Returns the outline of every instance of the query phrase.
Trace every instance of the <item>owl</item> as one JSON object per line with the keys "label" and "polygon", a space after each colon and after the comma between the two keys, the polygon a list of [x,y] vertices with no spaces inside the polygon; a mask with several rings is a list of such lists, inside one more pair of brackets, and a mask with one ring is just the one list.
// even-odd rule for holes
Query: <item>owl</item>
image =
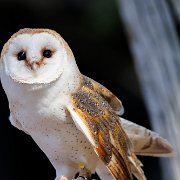
{"label": "owl", "polygon": [[0,67],[0,72],[1,82],[7,96],[9,103],[10,115],[9,119],[12,125],[30,135],[42,151],[44,152],[56,171],[56,180],[67,178],[72,180],[79,171],[79,178],[82,177],[82,170],[86,170],[83,174],[83,178],[89,178],[96,171],[102,180],[108,180],[112,179],[121,180],[132,180],[134,175],[139,180],[146,180],[142,168],[142,164],[138,159],[136,155],[158,156],[169,156],[173,154],[173,149],[166,140],[162,138],[157,134],[143,127],[133,123],[120,117],[123,112],[123,107],[121,101],[111,92],[103,86],[95,81],[81,74],[78,68],[73,54],[67,43],[57,32],[47,29],[22,29],[13,35],[4,46],[1,54]]}

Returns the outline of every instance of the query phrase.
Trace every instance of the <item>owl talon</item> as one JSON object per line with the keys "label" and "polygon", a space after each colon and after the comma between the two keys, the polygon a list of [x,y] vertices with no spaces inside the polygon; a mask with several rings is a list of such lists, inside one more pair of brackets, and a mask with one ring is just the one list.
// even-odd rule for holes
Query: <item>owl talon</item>
{"label": "owl talon", "polygon": [[83,177],[85,176],[79,176],[75,179],[71,179],[74,180],[98,180],[96,179],[92,178],[94,179]]}
{"label": "owl talon", "polygon": [[79,168],[80,166],[80,170],[79,175],[76,179],[81,180],[87,180],[91,179],[91,172],[86,168],[84,164],[80,164]]}
{"label": "owl talon", "polygon": [[78,180],[89,180],[85,177],[83,176],[79,176],[75,179]]}

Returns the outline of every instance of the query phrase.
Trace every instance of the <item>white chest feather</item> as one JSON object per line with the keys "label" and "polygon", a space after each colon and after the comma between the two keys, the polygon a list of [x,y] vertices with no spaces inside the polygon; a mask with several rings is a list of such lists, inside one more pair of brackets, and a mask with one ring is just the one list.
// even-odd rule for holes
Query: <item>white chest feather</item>
{"label": "white chest feather", "polygon": [[16,101],[12,101],[10,104],[11,113],[14,119],[20,123],[24,131],[31,135],[34,140],[47,156],[58,172],[58,169],[62,169],[62,164],[71,164],[78,168],[78,165],[82,163],[87,164],[89,161],[89,167],[93,172],[95,169],[95,165],[97,162],[97,157],[92,147],[85,137],[84,134],[77,129],[68,111],[64,107],[62,101],[64,102],[64,98],[56,98],[52,99],[47,97],[42,99],[35,97],[32,98],[26,97],[27,98],[24,103]]}

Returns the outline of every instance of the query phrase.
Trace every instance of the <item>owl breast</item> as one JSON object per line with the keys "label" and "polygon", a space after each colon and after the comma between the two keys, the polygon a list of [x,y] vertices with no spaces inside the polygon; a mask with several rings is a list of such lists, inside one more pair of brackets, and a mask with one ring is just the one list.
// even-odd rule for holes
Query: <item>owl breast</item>
{"label": "owl breast", "polygon": [[62,164],[70,164],[78,170],[80,164],[87,164],[88,167],[92,172],[95,171],[96,164],[98,160],[97,156],[94,151],[92,147],[81,131],[77,128],[72,119],[68,111],[61,104],[56,102],[55,104],[51,103],[45,105],[44,103],[33,103],[29,101],[30,104],[27,103],[25,104],[16,103],[12,104],[11,112],[13,113],[15,117],[21,124],[24,131],[29,133],[37,144],[46,155],[53,165],[57,171],[62,168]]}

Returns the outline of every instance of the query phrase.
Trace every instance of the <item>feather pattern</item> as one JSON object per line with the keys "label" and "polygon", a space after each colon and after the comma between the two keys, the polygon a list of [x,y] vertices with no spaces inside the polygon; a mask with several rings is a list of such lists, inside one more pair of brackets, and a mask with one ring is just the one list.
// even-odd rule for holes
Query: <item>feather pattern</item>
{"label": "feather pattern", "polygon": [[[72,94],[72,99],[71,106],[68,107],[74,121],[79,126],[81,130],[89,140],[93,146],[95,151],[97,154],[105,164],[115,179],[128,180],[132,179],[132,171],[131,167],[132,161],[136,170],[136,162],[134,160],[135,154],[133,154],[133,147],[128,137],[123,129],[119,120],[119,118],[112,108],[105,99],[105,96],[101,96],[97,87],[95,89],[90,79],[84,77],[82,86],[80,88],[76,93]],[[142,174],[142,179],[145,179],[143,172]],[[137,171],[138,171],[140,167],[138,167]],[[130,161],[130,157],[132,157]]]}
{"label": "feather pattern", "polygon": [[172,147],[168,142],[167,140],[159,136],[160,135],[156,133],[141,126],[131,122],[122,118],[120,118],[121,123],[125,131],[132,142],[134,147],[134,153],[138,155],[148,156],[165,157],[169,157],[174,155],[175,153]]}
{"label": "feather pattern", "polygon": [[[156,133],[148,129],[137,124],[124,119],[121,116],[119,119],[123,128],[133,144],[134,149],[134,153],[138,155],[150,156],[163,157],[173,156],[175,153],[172,147],[168,142],[167,140],[161,137]],[[91,81],[95,90],[106,100],[117,115],[121,115],[124,111],[123,105],[122,104],[120,100],[110,91],[102,85],[99,83],[87,77],[85,78],[87,78]]]}
{"label": "feather pattern", "polygon": [[90,81],[93,87],[93,89],[107,101],[111,107],[115,112],[118,115],[122,115],[124,113],[124,109],[122,103],[112,92],[102,85],[94,80],[88,77],[84,76],[86,79]]}

